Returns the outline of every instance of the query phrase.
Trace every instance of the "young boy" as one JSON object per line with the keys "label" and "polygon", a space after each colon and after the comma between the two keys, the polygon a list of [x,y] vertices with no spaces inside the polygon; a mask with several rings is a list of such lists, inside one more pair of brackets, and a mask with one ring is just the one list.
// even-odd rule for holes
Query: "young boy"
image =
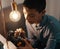
{"label": "young boy", "polygon": [[60,44],[56,44],[59,43],[60,43],[60,23],[57,21],[59,20],[57,20],[53,17],[45,14],[46,10],[45,11],[46,5],[46,0],[25,0],[23,4],[23,12],[26,22],[27,35],[28,37],[26,38],[30,39],[30,44],[31,44],[33,48],[42,49],[56,49],[56,46]]}

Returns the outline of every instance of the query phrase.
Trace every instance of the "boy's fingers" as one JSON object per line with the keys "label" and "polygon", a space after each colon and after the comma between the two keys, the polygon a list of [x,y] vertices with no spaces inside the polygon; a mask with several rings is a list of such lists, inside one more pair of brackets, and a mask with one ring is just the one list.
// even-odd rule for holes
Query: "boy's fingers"
{"label": "boy's fingers", "polygon": [[33,49],[33,48],[29,42],[28,43],[27,39],[23,39],[28,47],[31,49]]}

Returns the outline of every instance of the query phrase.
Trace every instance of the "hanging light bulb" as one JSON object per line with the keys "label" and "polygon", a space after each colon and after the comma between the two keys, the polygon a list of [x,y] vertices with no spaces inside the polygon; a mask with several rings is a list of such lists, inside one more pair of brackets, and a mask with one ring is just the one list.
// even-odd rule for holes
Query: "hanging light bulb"
{"label": "hanging light bulb", "polygon": [[14,3],[14,0],[13,1],[12,5],[11,3],[12,10],[9,16],[10,20],[14,22],[18,22],[19,21],[21,17],[21,13],[17,10],[17,5],[15,1]]}

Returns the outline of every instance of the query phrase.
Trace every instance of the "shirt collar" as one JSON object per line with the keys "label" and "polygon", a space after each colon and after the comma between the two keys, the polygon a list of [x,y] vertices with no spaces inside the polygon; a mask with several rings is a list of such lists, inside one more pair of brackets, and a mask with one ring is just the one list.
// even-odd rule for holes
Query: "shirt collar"
{"label": "shirt collar", "polygon": [[45,14],[43,17],[42,15],[42,21],[40,22],[40,26],[43,26],[41,27],[45,26],[48,20],[48,18]]}

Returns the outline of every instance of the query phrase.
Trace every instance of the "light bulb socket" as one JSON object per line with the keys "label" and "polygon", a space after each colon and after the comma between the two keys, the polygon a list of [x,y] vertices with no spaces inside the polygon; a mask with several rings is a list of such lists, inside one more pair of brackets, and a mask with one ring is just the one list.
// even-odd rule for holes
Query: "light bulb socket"
{"label": "light bulb socket", "polygon": [[10,5],[12,6],[12,10],[17,10],[17,6],[16,2],[14,2]]}

